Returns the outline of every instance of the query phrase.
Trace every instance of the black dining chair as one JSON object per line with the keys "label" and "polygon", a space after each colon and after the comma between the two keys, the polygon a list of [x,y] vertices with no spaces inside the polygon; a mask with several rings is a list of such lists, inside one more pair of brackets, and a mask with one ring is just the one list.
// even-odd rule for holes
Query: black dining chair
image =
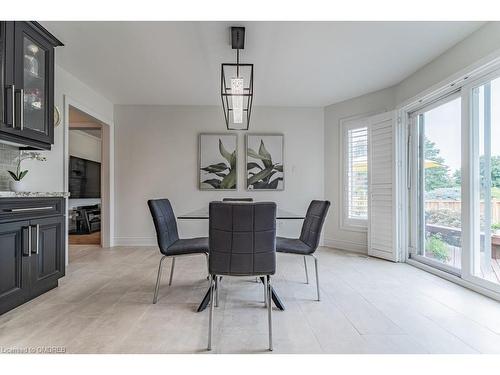
{"label": "black dining chair", "polygon": [[276,239],[276,204],[271,202],[249,203],[233,203],[211,202],[209,208],[209,244],[210,250],[209,263],[210,285],[210,304],[208,350],[212,349],[213,316],[214,312],[216,288],[220,288],[216,283],[219,276],[257,276],[265,278],[266,290],[266,302],[268,313],[269,339],[269,350],[273,351],[272,340],[272,325],[271,314],[272,308],[271,297],[272,293],[270,276],[276,272],[276,255],[275,251]]}
{"label": "black dining chair", "polygon": [[253,198],[223,198],[222,201],[225,202],[253,202]]}
{"label": "black dining chair", "polygon": [[204,254],[206,258],[208,268],[208,238],[204,237],[185,239],[179,239],[176,219],[171,205],[169,199],[156,199],[154,200],[148,200],[148,204],[153,220],[156,231],[158,244],[160,251],[163,255],[160,261],[158,271],[153,301],[153,305],[157,302],[162,270],[162,263],[167,258],[172,258],[169,287],[172,283],[176,257],[189,255]]}
{"label": "black dining chair", "polygon": [[319,244],[322,228],[330,206],[330,202],[328,201],[313,200],[310,204],[303,224],[300,237],[296,239],[277,237],[276,244],[276,251],[280,253],[285,253],[303,256],[306,278],[306,283],[309,283],[306,257],[309,256],[314,258],[316,279],[317,295],[317,300],[320,301],[319,275],[318,272],[318,259],[314,254]]}

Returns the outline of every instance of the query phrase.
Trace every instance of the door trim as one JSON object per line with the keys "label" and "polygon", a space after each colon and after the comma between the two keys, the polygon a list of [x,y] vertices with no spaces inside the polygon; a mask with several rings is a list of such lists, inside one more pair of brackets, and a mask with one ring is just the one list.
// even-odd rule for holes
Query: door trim
{"label": "door trim", "polygon": [[[63,144],[64,163],[63,167],[64,185],[64,191],[69,192],[69,178],[68,174],[69,162],[69,110],[70,106],[75,108],[98,120],[102,126],[102,152],[101,161],[102,165],[101,178],[101,245],[106,248],[114,246],[114,166],[114,122],[102,115],[90,109],[78,101],[67,94],[63,94],[64,110],[64,118],[63,125],[64,129]],[[66,232],[66,265],[68,262],[68,235]],[[68,209],[67,200],[66,202],[66,213]],[[67,221],[65,226],[68,227]]]}

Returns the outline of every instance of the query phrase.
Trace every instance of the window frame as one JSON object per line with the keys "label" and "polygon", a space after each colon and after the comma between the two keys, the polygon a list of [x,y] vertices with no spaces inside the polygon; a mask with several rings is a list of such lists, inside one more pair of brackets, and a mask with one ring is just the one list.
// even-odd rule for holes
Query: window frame
{"label": "window frame", "polygon": [[[341,228],[346,231],[367,232],[368,228],[369,214],[367,205],[367,215],[366,219],[357,219],[349,217],[349,181],[348,177],[349,159],[348,152],[349,148],[348,139],[348,134],[349,130],[365,128],[367,129],[367,169],[369,165],[369,150],[370,146],[369,131],[369,119],[373,114],[373,113],[350,117],[340,120],[341,138],[340,157],[342,161],[342,167],[340,173],[340,177],[342,189],[341,210],[342,208],[341,223]],[[369,171],[368,169],[367,184],[367,194],[369,194]]]}

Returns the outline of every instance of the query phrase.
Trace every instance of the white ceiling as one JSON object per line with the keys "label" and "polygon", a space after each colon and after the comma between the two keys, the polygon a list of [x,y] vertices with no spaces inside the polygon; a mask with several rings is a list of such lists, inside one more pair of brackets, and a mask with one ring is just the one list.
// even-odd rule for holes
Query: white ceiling
{"label": "white ceiling", "polygon": [[323,106],[391,86],[398,83],[482,26],[482,22],[173,22],[41,22],[46,27],[66,44],[57,50],[57,63],[116,104],[203,105],[220,104],[220,63],[235,61],[235,52],[230,48],[229,27],[239,25],[246,26],[246,48],[241,53],[241,62],[255,63],[254,105]]}

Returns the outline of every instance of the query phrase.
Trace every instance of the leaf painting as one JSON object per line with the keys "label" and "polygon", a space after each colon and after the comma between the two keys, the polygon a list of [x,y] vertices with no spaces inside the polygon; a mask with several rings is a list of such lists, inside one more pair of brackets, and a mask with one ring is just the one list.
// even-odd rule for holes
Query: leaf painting
{"label": "leaf painting", "polygon": [[[234,143],[234,151],[227,151],[232,149],[229,144],[231,140],[226,138],[223,142],[223,137],[218,137],[218,149],[215,156],[219,162],[200,167],[200,189],[222,189],[227,190],[236,189],[236,168],[237,156],[236,143]],[[202,144],[200,151],[202,154],[199,161],[203,163],[203,155],[215,150],[206,150],[206,145]],[[207,137],[215,135],[201,135]],[[236,138],[234,138],[234,142],[236,142]]]}
{"label": "leaf painting", "polygon": [[[267,136],[270,137],[280,137],[280,148],[278,151],[280,154],[278,158],[279,162],[273,161],[273,157],[271,152],[267,149],[264,139],[267,137],[261,136],[258,151],[256,151],[257,147],[252,148],[247,140],[247,189],[264,190],[276,190],[282,188],[284,171],[282,161],[282,136]],[[256,136],[248,136],[252,138]]]}

